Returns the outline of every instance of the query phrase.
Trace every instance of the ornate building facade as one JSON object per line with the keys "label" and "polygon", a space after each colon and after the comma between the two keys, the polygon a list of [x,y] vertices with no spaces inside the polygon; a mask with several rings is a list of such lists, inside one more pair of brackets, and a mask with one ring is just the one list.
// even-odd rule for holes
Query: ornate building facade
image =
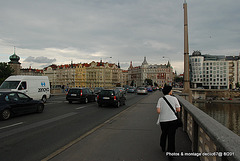
{"label": "ornate building facade", "polygon": [[148,79],[152,80],[153,84],[163,87],[165,84],[170,85],[172,85],[173,81],[173,69],[170,64],[170,63],[163,65],[158,65],[156,64],[152,65],[147,63],[146,57],[144,57],[144,60],[141,66],[133,67],[132,63],[131,61],[130,66],[128,69],[128,79],[129,85],[132,84],[135,86],[145,86],[146,84],[146,79]]}
{"label": "ornate building facade", "polygon": [[119,67],[115,64],[100,62],[96,62],[92,61],[91,63],[70,64],[66,65],[62,65],[58,66],[54,65],[49,66],[44,69],[44,75],[48,76],[51,84],[54,88],[58,88],[64,86],[71,88],[72,87],[91,87],[89,88],[100,87],[111,88],[115,87],[120,84],[121,86],[123,82],[121,81],[123,76],[122,71]]}

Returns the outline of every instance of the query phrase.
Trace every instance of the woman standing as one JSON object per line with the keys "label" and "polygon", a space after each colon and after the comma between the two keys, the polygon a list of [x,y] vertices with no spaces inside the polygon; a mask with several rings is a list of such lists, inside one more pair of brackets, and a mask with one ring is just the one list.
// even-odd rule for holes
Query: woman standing
{"label": "woman standing", "polygon": [[[157,112],[159,115],[158,119],[157,124],[160,124],[162,132],[160,139],[160,145],[162,149],[163,152],[165,152],[166,148],[166,142],[168,139],[168,145],[167,152],[175,152],[175,142],[176,124],[177,118],[175,114],[164,99],[163,97],[159,99],[157,105]],[[165,96],[164,96],[172,106],[174,108],[175,112],[180,112],[180,105],[176,97],[171,96],[172,94],[172,87],[170,86],[165,86],[162,91]]]}

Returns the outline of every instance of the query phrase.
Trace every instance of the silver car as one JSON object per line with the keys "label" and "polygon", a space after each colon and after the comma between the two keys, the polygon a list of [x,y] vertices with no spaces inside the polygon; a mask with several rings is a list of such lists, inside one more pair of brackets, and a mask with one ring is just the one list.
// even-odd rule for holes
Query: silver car
{"label": "silver car", "polygon": [[148,93],[147,88],[143,87],[138,87],[137,92],[137,94],[146,94],[147,96]]}

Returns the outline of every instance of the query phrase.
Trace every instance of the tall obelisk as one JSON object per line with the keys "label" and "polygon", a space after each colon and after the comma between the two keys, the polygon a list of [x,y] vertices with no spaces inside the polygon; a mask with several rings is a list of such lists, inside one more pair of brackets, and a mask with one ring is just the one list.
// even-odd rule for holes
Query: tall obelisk
{"label": "tall obelisk", "polygon": [[184,88],[183,93],[189,93],[190,91],[190,87],[189,70],[189,52],[188,35],[188,22],[187,9],[187,5],[186,0],[184,0],[183,8],[184,10]]}

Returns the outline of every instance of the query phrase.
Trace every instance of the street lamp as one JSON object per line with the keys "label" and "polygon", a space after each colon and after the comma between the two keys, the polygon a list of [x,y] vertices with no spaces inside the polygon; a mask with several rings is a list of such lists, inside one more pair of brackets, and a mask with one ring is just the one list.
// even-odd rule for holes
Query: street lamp
{"label": "street lamp", "polygon": [[[106,59],[110,58],[111,59],[113,57],[104,57],[104,59]],[[103,60],[101,57],[101,62]]]}
{"label": "street lamp", "polygon": [[165,59],[166,57],[169,61],[170,62],[171,61],[169,57],[162,56],[164,57],[161,58]]}

